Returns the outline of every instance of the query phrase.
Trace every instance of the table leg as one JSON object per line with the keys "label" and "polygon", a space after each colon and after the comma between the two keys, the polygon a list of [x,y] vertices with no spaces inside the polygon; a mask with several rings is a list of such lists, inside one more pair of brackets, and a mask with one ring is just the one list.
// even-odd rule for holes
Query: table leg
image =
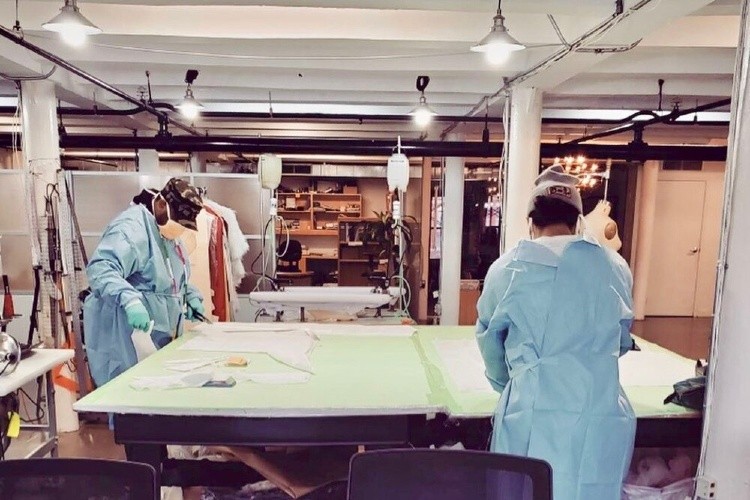
{"label": "table leg", "polygon": [[52,441],[53,445],[50,451],[51,457],[56,458],[58,455],[58,439],[56,419],[55,392],[54,383],[52,379],[52,371],[45,373],[46,385],[47,410],[48,428],[48,438]]}
{"label": "table leg", "polygon": [[159,488],[162,483],[162,462],[166,455],[166,447],[158,444],[138,444],[125,444],[126,457],[128,461],[133,462],[144,463],[152,466],[156,472],[156,481]]}
{"label": "table leg", "polygon": [[300,309],[300,320],[303,324],[305,321],[305,309],[306,308],[302,307]]}

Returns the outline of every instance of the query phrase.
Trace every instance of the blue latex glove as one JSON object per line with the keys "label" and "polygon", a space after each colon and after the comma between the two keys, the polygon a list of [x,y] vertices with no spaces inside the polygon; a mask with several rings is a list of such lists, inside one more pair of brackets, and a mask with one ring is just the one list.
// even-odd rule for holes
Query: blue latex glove
{"label": "blue latex glove", "polygon": [[187,305],[187,312],[186,316],[188,320],[199,320],[195,316],[195,312],[199,315],[205,316],[205,309],[203,305],[202,300],[194,297],[188,300]]}
{"label": "blue latex glove", "polygon": [[137,329],[145,331],[148,331],[150,324],[150,317],[148,311],[140,300],[135,300],[127,305],[125,308],[126,315],[128,323],[134,330]]}

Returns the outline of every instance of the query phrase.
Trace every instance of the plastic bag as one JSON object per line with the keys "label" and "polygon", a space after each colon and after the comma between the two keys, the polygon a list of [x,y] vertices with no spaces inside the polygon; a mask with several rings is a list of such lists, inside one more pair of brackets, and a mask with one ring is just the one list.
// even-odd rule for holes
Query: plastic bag
{"label": "plastic bag", "polygon": [[157,351],[157,349],[150,335],[154,325],[154,321],[151,320],[147,332],[139,329],[134,329],[131,338],[135,349],[138,363]]}
{"label": "plastic bag", "polygon": [[626,484],[623,487],[622,500],[688,500],[693,498],[694,486],[694,478],[688,478],[675,483],[660,489]]}

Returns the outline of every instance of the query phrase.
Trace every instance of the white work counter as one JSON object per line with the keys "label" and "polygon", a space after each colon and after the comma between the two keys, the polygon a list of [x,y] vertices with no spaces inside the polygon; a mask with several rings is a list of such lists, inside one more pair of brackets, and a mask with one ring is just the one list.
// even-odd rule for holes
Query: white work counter
{"label": "white work counter", "polygon": [[33,355],[21,360],[15,371],[7,375],[0,376],[0,397],[4,397],[18,390],[41,376],[45,376],[46,412],[46,423],[30,425],[23,424],[20,438],[13,439],[5,453],[5,459],[18,459],[42,457],[49,454],[53,457],[57,455],[57,430],[55,404],[54,387],[51,373],[54,368],[72,359],[74,355],[74,351],[70,349],[33,349]]}
{"label": "white work counter", "polygon": [[249,297],[252,303],[271,312],[276,312],[286,309],[296,309],[341,311],[350,314],[354,314],[365,309],[375,309],[387,306],[399,296],[400,291],[399,287],[390,287],[387,294],[376,292],[373,287],[288,287],[282,291],[250,292]]}
{"label": "white work counter", "polygon": [[31,356],[22,360],[15,371],[7,375],[0,376],[0,397],[4,396],[17,390],[38,377],[50,371],[55,367],[73,358],[75,351],[68,349],[34,349]]}

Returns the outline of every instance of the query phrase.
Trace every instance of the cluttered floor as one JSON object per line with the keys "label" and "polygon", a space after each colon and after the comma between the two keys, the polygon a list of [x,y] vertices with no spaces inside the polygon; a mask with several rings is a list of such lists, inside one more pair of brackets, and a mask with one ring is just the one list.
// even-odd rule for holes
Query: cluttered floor
{"label": "cluttered floor", "polygon": [[[651,318],[637,323],[634,327],[634,334],[668,349],[690,359],[704,359],[708,358],[712,322],[711,318]],[[125,452],[123,447],[115,443],[113,435],[106,424],[92,423],[83,423],[78,432],[60,434],[59,453],[61,457],[91,458],[121,460],[125,460]],[[261,494],[254,494],[248,491],[240,492],[233,492],[225,490],[210,491],[203,488],[190,488],[183,491],[185,500],[225,500],[261,498],[265,500],[281,500],[292,498],[280,490],[267,490]],[[342,491],[321,492],[320,498],[338,498],[338,493],[346,494]],[[341,489],[341,485],[333,487]]]}

